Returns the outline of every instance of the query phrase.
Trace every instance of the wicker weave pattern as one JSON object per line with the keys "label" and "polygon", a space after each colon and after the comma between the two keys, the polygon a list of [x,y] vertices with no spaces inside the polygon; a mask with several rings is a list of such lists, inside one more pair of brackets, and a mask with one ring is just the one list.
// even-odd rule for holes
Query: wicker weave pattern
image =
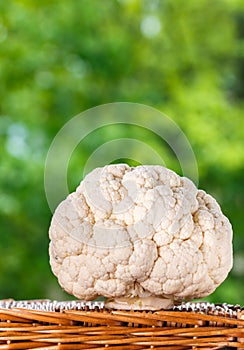
{"label": "wicker weave pattern", "polygon": [[0,349],[35,349],[39,350],[70,349],[133,349],[148,349],[152,348],[159,349],[218,349],[227,347],[244,349],[244,311],[238,306],[216,305],[206,303],[188,304],[174,308],[174,310],[153,312],[133,311],[107,310],[103,307],[103,303],[66,302],[61,303],[46,301],[19,302],[5,301],[0,304]]}

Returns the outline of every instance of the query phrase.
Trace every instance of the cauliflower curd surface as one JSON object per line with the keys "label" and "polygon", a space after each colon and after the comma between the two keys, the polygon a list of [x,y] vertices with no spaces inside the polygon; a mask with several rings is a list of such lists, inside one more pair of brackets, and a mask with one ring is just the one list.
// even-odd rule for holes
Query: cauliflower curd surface
{"label": "cauliflower curd surface", "polygon": [[74,193],[70,194],[57,208],[52,219],[49,232],[50,238],[50,262],[53,273],[57,276],[59,283],[68,293],[85,300],[92,300],[99,296],[111,298],[138,298],[160,297],[175,301],[188,300],[206,296],[213,292],[226,278],[232,266],[232,229],[229,221],[222,213],[220,207],[214,198],[202,190],[198,190],[191,180],[179,176],[174,172],[162,166],[150,165],[131,167],[125,164],[115,164],[95,169],[84,178]]}

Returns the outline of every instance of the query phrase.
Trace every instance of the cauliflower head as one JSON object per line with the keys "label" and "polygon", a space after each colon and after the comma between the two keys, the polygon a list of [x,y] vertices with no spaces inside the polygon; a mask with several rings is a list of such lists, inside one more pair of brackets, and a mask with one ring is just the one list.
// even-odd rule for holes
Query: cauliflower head
{"label": "cauliflower head", "polygon": [[50,240],[50,262],[53,273],[57,276],[59,283],[68,293],[85,300],[92,300],[99,296],[110,298],[144,298],[148,301],[151,297],[168,299],[174,301],[188,300],[206,296],[213,292],[226,278],[232,266],[232,230],[230,222],[223,214],[216,200],[202,190],[198,190],[192,181],[164,167],[156,165],[147,165],[132,167],[125,164],[115,164],[95,169],[87,175],[74,192],[59,204],[53,216],[49,230]]}

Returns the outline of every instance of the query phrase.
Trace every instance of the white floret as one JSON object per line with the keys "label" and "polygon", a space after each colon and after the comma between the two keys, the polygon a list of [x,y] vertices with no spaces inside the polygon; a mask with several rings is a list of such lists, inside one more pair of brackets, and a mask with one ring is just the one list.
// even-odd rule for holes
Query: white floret
{"label": "white floret", "polygon": [[69,293],[86,300],[93,299],[101,295],[109,298],[124,297],[144,298],[151,306],[151,297],[157,297],[157,302],[160,306],[159,298],[177,300],[199,298],[211,294],[227,276],[232,266],[232,229],[228,220],[223,214],[215,199],[196,187],[191,181],[161,166],[139,166],[134,168],[124,164],[115,164],[96,169],[86,176],[75,192],[69,195],[58,207],[53,216],[49,232],[51,241],[49,250],[51,267],[61,286]]}

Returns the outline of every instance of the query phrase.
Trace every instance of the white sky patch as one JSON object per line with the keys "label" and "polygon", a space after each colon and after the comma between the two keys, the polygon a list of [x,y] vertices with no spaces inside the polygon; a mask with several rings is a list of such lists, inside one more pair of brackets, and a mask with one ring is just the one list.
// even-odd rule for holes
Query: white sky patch
{"label": "white sky patch", "polygon": [[152,38],[156,36],[160,33],[162,26],[160,20],[157,16],[153,15],[149,15],[145,17],[144,18],[141,22],[141,31],[144,36],[148,38]]}
{"label": "white sky patch", "polygon": [[7,134],[6,148],[9,154],[18,158],[26,158],[29,156],[30,152],[29,145],[28,147],[27,141],[28,131],[24,124],[18,123],[14,123],[13,125],[12,123],[8,129]]}

